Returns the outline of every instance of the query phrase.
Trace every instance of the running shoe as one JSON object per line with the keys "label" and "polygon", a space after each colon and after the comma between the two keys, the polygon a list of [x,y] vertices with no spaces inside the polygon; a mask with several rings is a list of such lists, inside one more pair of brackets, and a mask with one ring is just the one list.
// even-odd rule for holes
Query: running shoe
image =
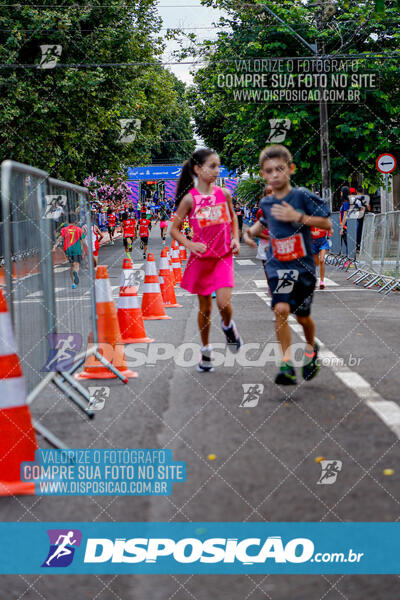
{"label": "running shoe", "polygon": [[74,284],[78,285],[79,283],[79,276],[77,272],[77,271],[74,270],[73,273]]}
{"label": "running shoe", "polygon": [[213,292],[212,293],[211,295],[214,300],[216,297],[216,292],[215,291]]}
{"label": "running shoe", "polygon": [[72,285],[72,289],[76,289],[77,287],[77,286],[74,282]]}
{"label": "running shoe", "polygon": [[200,372],[213,372],[214,370],[212,363],[211,349],[209,350],[202,350],[201,353],[201,357],[200,361],[197,366],[197,371]]}
{"label": "running shoe", "polygon": [[319,289],[325,289],[325,284],[323,280],[321,280],[319,285]]}
{"label": "running shoe", "polygon": [[280,366],[279,372],[275,378],[275,383],[279,385],[296,385],[297,383],[296,374],[294,369],[292,365],[289,361],[283,361]]}
{"label": "running shoe", "polygon": [[312,359],[302,367],[302,375],[305,380],[309,381],[314,378],[317,374],[320,368],[320,366],[317,361],[318,357],[319,346],[316,342],[314,345],[314,352],[311,358],[309,354],[305,354],[306,357]]}
{"label": "running shoe", "polygon": [[146,254],[144,251],[143,256],[143,258],[146,259]]}
{"label": "running shoe", "polygon": [[142,239],[140,242],[140,249],[143,249],[144,245]]}
{"label": "running shoe", "polygon": [[114,241],[111,241],[110,244],[111,245],[113,246],[114,245]]}
{"label": "running shoe", "polygon": [[243,343],[241,338],[237,331],[236,326],[232,319],[231,325],[228,329],[224,328],[223,321],[221,321],[221,327],[226,339],[228,347],[234,353],[238,352]]}

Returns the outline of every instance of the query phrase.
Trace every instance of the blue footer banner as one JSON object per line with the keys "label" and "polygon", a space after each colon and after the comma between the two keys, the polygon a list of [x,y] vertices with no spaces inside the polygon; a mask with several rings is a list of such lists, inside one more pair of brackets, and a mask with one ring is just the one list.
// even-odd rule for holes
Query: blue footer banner
{"label": "blue footer banner", "polygon": [[0,555],[0,574],[127,574],[131,573],[164,574],[355,574],[400,574],[400,523],[260,523],[256,522],[238,523],[221,522],[185,523],[109,523],[58,522],[38,523],[9,522],[0,524],[2,551]]}

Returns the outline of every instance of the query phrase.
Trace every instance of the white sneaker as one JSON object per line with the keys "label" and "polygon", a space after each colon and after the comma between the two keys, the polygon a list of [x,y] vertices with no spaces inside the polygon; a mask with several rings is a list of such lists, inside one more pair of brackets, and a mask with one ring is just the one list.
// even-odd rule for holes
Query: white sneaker
{"label": "white sneaker", "polygon": [[212,357],[212,350],[210,349],[202,349],[201,352],[201,357],[200,361],[197,366],[197,371],[200,372],[213,372],[214,370],[213,366],[212,365],[213,358]]}
{"label": "white sneaker", "polygon": [[221,327],[224,334],[226,338],[228,347],[234,353],[238,352],[243,343],[242,339],[238,333],[236,326],[232,319],[231,326],[229,329],[225,329],[222,320],[221,323]]}

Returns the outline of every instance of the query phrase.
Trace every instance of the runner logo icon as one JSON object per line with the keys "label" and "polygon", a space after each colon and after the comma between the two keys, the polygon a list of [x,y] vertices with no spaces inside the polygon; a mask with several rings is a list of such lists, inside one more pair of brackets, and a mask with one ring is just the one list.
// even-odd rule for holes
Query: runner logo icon
{"label": "runner logo icon", "polygon": [[49,551],[44,563],[40,566],[45,567],[67,567],[72,563],[74,556],[75,548],[80,546],[82,538],[82,534],[80,530],[56,529],[51,530],[46,530],[50,540],[50,546]]}
{"label": "runner logo icon", "polygon": [[316,483],[320,485],[322,484],[326,484],[330,485],[336,482],[338,474],[342,469],[342,461],[336,460],[321,460],[320,463],[322,471],[319,479]]}
{"label": "runner logo icon", "polygon": [[248,408],[257,406],[259,401],[260,397],[264,390],[264,384],[242,384],[244,394],[241,402],[239,406],[240,407]]}
{"label": "runner logo icon", "polygon": [[41,371],[44,372],[57,371],[61,372],[70,370],[73,365],[76,353],[81,349],[82,343],[82,336],[79,334],[74,334],[64,333],[62,334],[49,334],[48,338],[50,349],[47,361]]}

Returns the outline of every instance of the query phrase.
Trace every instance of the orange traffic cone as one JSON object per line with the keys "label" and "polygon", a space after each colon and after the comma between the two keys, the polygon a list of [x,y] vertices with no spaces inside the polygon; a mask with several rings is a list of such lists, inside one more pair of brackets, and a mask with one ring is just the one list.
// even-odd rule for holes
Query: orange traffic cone
{"label": "orange traffic cone", "polygon": [[187,260],[187,256],[186,247],[182,245],[180,245],[179,248],[179,255],[181,264],[183,265],[183,261],[185,261]]}
{"label": "orange traffic cone", "polygon": [[0,288],[0,433],[0,496],[23,495],[35,494],[35,487],[33,482],[22,482],[20,476],[20,468],[22,461],[35,461],[35,452],[38,448],[30,413],[29,407],[26,402],[26,393],[23,375],[19,359],[16,350],[16,345],[10,317],[4,295]]}
{"label": "orange traffic cone", "polygon": [[167,255],[170,271],[172,275],[172,279],[175,286],[175,279],[173,275],[172,258],[172,253],[171,249],[167,246],[165,248],[166,252],[167,250]]}
{"label": "orange traffic cone", "polygon": [[168,259],[168,254],[166,249],[163,249],[161,253],[160,265],[159,270],[159,275],[160,287],[163,300],[166,307],[182,307],[182,305],[178,304],[176,298],[174,287],[174,278],[172,270],[170,267]]}
{"label": "orange traffic cone", "polygon": [[[108,276],[107,267],[99,264],[96,271],[95,289],[99,352],[117,369],[127,378],[138,377],[137,373],[127,368],[123,342],[121,336],[116,309],[112,297],[112,292]],[[79,379],[107,379],[116,378],[117,376],[104,366],[94,355],[90,355],[85,362],[85,367],[83,372],[75,376]]]}
{"label": "orange traffic cone", "polygon": [[149,253],[147,256],[142,303],[141,307],[144,320],[170,319],[171,317],[165,314],[163,299],[161,293],[158,277],[156,271],[156,267],[153,254]]}
{"label": "orange traffic cone", "polygon": [[179,257],[179,247],[176,241],[174,239],[172,242],[172,264],[175,282],[175,283],[179,283],[182,279],[182,275],[181,264]]}
{"label": "orange traffic cone", "polygon": [[120,287],[120,293],[117,314],[123,342],[126,343],[142,343],[153,342],[154,339],[147,337],[143,320],[142,312],[139,303],[136,287],[132,286],[127,287]]}
{"label": "orange traffic cone", "polygon": [[130,285],[132,285],[132,277],[133,267],[131,259],[127,258],[124,258],[123,261],[122,270],[121,274],[120,287],[126,287]]}

